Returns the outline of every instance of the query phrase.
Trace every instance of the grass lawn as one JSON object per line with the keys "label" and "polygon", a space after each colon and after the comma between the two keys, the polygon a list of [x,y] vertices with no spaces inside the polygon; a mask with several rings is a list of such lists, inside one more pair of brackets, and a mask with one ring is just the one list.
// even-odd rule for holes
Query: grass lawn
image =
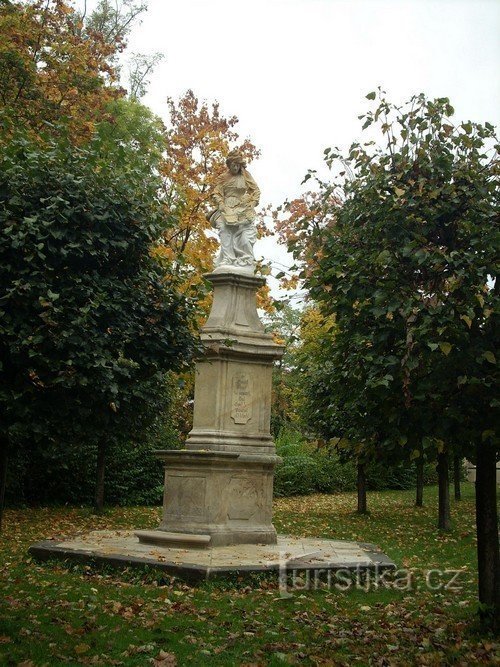
{"label": "grass lawn", "polygon": [[[479,635],[476,624],[476,565],[473,485],[463,484],[463,501],[452,503],[453,532],[441,536],[436,528],[437,489],[426,488],[423,509],[413,507],[413,492],[378,492],[369,494],[370,516],[354,516],[355,494],[319,495],[275,500],[275,525],[280,533],[372,542],[379,545],[399,566],[413,571],[412,590],[389,589],[296,591],[287,600],[279,595],[277,582],[269,576],[229,582],[210,582],[194,587],[154,572],[93,570],[90,566],[34,562],[26,552],[32,542],[51,537],[71,536],[92,529],[137,528],[156,527],[161,512],[158,508],[115,508],[96,518],[87,508],[46,508],[7,511],[4,533],[0,537],[0,665],[157,665],[309,665],[398,665],[493,664],[498,646],[491,637]],[[455,589],[429,590],[425,584],[425,573],[432,568],[460,570]],[[451,574],[431,577],[433,587],[449,582]]]}

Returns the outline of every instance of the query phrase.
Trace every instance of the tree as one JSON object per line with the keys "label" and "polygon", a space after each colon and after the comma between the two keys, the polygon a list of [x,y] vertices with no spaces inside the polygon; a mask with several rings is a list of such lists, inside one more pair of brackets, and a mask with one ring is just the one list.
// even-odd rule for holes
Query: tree
{"label": "tree", "polygon": [[4,129],[0,140],[7,141],[11,135],[7,128],[24,127],[36,136],[49,131],[54,134],[64,131],[76,142],[90,139],[96,122],[104,116],[109,102],[124,93],[117,85],[117,73],[112,60],[125,45],[120,38],[106,39],[104,34],[92,27],[86,30],[82,17],[73,7],[62,0],[6,1],[0,2],[0,119]]}
{"label": "tree", "polygon": [[[346,157],[336,150],[326,150],[327,165],[341,170],[329,182],[318,185],[326,214],[321,229],[322,252],[305,282],[325,313],[336,315],[335,345],[332,349],[329,418],[350,438],[386,456],[404,452],[411,459],[434,451],[439,458],[441,498],[440,525],[446,527],[447,456],[461,446],[474,456],[479,471],[476,491],[479,579],[479,594],[483,620],[499,618],[499,572],[495,469],[499,441],[495,429],[498,422],[498,402],[492,397],[497,375],[494,320],[499,291],[497,275],[499,145],[492,125],[466,122],[454,126],[451,120],[453,109],[447,99],[428,100],[421,94],[402,107],[393,106],[381,94],[376,108],[363,117],[365,129],[371,127],[372,137],[384,139],[381,147],[373,140],[352,145]],[[345,194],[341,207],[328,204],[337,187]]]}
{"label": "tree", "polygon": [[134,0],[99,0],[91,14],[87,18],[87,9],[85,0],[83,12],[76,12],[79,19],[79,25],[81,32],[87,36],[98,34],[101,40],[112,48],[112,60],[115,64],[119,50],[125,47],[127,38],[136,19],[147,10],[148,1]]}
{"label": "tree", "polygon": [[[301,279],[303,282],[316,264],[317,260],[322,254],[321,229],[327,224],[327,220],[335,209],[342,204],[343,193],[339,189],[331,191],[328,197],[323,196],[317,191],[310,191],[305,193],[300,197],[285,202],[274,210],[270,205],[265,211],[272,219],[279,243],[285,244],[298,262],[287,271],[278,272],[277,277],[281,282],[281,287],[285,289],[296,289]],[[303,182],[307,182],[312,174],[308,173]]]}
{"label": "tree", "polygon": [[[120,98],[110,103],[108,109],[112,117],[103,119],[96,127],[94,150],[98,150],[102,159],[114,162],[119,169],[122,164],[129,170],[132,166],[143,173],[145,178],[152,178],[156,181],[163,158],[165,148],[164,125],[161,119],[153,114],[150,109],[134,99]],[[167,216],[169,213],[169,201],[163,196]]]}
{"label": "tree", "polygon": [[146,93],[149,82],[149,78],[157,64],[163,60],[163,54],[156,52],[157,53],[147,55],[138,53],[133,54],[129,62],[128,81],[129,97],[133,100],[138,100],[143,97]]}
{"label": "tree", "polygon": [[7,449],[28,438],[42,448],[65,438],[68,447],[90,443],[98,449],[96,506],[102,508],[104,468],[110,441],[143,430],[155,417],[158,408],[155,399],[164,384],[167,371],[183,369],[195,351],[189,300],[181,294],[173,272],[167,273],[165,262],[160,266],[150,253],[160,237],[177,221],[167,214],[160,195],[162,182],[127,158],[125,145],[119,163],[102,154],[98,143],[82,149],[45,140],[44,149],[22,136],[11,141],[0,159],[0,281],[2,288],[0,303],[0,402],[2,418],[0,431],[4,458],[1,478],[5,476]]}

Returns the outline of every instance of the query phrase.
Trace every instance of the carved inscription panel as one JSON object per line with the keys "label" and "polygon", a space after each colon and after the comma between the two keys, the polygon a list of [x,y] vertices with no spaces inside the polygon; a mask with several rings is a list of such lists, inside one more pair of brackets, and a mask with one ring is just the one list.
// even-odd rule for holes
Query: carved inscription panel
{"label": "carved inscription panel", "polygon": [[252,408],[253,384],[252,379],[248,373],[244,372],[240,372],[233,375],[232,388],[232,403],[231,416],[236,424],[246,424],[252,417]]}

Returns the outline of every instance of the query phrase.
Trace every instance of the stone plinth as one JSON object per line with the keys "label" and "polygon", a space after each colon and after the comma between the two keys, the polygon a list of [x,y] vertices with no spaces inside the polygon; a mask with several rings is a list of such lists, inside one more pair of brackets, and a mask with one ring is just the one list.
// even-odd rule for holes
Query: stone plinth
{"label": "stone plinth", "polygon": [[270,432],[271,398],[273,362],[282,355],[282,348],[274,343],[271,335],[266,333],[257,313],[255,292],[266,283],[263,278],[219,269],[206,277],[214,286],[213,304],[210,315],[202,330],[201,337],[205,347],[205,356],[196,365],[193,428],[188,437],[185,450],[156,452],[165,465],[165,485],[162,521],[155,535],[148,531],[136,532],[141,542],[174,547],[177,542],[198,549],[195,536],[202,537],[210,547],[238,544],[275,544],[277,537],[272,522],[272,497],[274,469],[278,459]]}
{"label": "stone plinth", "polygon": [[[395,565],[376,545],[305,537],[278,536],[277,544],[267,545],[238,545],[209,548],[203,543],[186,547],[179,542],[172,548],[155,542],[147,543],[138,541],[133,531],[118,530],[114,531],[94,531],[85,535],[61,541],[50,540],[34,544],[30,549],[30,555],[39,560],[60,559],[119,567],[142,567],[153,568],[193,581],[199,581],[219,577],[231,577],[258,572],[275,572],[279,574],[296,571],[306,579],[308,571],[313,582],[316,573],[323,575],[340,570],[344,572],[341,582],[345,585],[345,570],[355,573],[395,569]],[[155,535],[162,533],[156,530],[151,532]]]}
{"label": "stone plinth", "polygon": [[[220,546],[243,543],[254,544],[272,544],[276,542],[276,532],[272,524],[272,504],[273,472],[277,457],[253,455],[239,455],[238,453],[182,450],[157,452],[157,456],[165,463],[165,488],[162,520],[157,533],[164,531],[164,537],[153,535],[155,543],[173,547],[183,534],[183,543],[188,545],[188,534],[195,538],[201,535],[210,537],[207,546]],[[151,543],[150,531],[136,531],[140,540]],[[193,547],[198,543],[193,539]]]}

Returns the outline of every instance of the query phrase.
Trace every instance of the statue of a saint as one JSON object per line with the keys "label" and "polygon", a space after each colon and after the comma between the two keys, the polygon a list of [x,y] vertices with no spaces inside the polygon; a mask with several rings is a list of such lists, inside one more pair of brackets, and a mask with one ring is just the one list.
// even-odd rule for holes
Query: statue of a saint
{"label": "statue of a saint", "polygon": [[234,150],[226,158],[227,172],[219,179],[214,190],[213,195],[218,208],[209,215],[209,220],[218,231],[221,245],[220,252],[216,260],[216,267],[229,266],[237,267],[253,272],[255,261],[253,253],[253,247],[257,236],[254,221],[256,216],[255,209],[259,202],[260,191],[255,181],[247,170],[243,157],[238,151]]}

